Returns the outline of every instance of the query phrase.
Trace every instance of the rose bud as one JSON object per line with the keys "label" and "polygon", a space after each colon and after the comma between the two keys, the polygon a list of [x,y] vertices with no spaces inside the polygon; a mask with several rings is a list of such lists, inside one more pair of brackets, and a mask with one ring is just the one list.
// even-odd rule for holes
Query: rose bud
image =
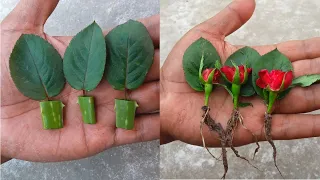
{"label": "rose bud", "polygon": [[257,86],[263,89],[274,92],[280,92],[286,90],[291,84],[293,79],[293,75],[292,71],[284,72],[280,70],[273,70],[269,73],[267,69],[262,69],[264,70],[259,71],[259,77],[256,82]]}
{"label": "rose bud", "polygon": [[224,75],[228,82],[239,85],[246,83],[246,82],[248,78],[249,73],[251,73],[252,69],[247,67],[243,65],[239,65],[241,66],[238,66],[239,70],[239,74],[237,78],[236,75],[236,67],[224,66],[221,69],[221,71]]}
{"label": "rose bud", "polygon": [[[202,77],[205,83],[216,83],[218,82],[218,79],[220,75],[220,72],[214,68],[207,68],[209,69],[205,69],[202,73]],[[212,80],[213,81],[209,82],[210,76],[211,75],[212,76]]]}

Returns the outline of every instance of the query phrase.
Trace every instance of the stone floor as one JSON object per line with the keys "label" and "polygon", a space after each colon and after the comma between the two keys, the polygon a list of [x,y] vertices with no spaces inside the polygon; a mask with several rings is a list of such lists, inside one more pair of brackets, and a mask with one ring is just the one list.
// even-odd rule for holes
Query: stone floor
{"label": "stone floor", "polygon": [[[124,179],[129,180],[142,180],[159,179],[159,140],[154,141],[123,146],[110,149],[95,156],[80,160],[56,163],[35,163],[18,160],[12,160],[1,165],[1,179],[6,180],[32,180],[36,179],[61,180],[98,180],[107,179],[120,180]],[[129,19],[137,19],[150,16],[159,13],[159,1],[155,0],[74,0],[62,0],[48,20],[45,26],[45,32],[51,35],[74,35],[89,24],[94,20],[104,29],[110,28],[125,22]],[[0,0],[0,21],[17,5],[18,0]]]}
{"label": "stone floor", "polygon": [[[320,0],[310,0],[306,1],[302,0],[256,0],[256,9],[253,16],[250,21],[236,32],[229,36],[227,40],[233,44],[258,45],[270,44],[295,39],[304,39],[314,37],[320,37]],[[161,40],[160,44],[161,48],[161,63],[163,63],[174,45],[187,31],[199,23],[213,16],[224,8],[232,0],[200,0],[196,1],[186,0],[160,0],[161,16]],[[222,164],[211,159],[210,155],[201,147],[193,146],[177,141],[160,147],[160,177],[164,179],[179,178],[220,178],[223,172],[223,168]],[[286,178],[320,178],[320,137],[315,138],[285,141],[276,141],[276,145],[278,150],[278,165]],[[256,159],[253,163],[257,164],[264,172],[259,172],[237,158],[230,152],[228,153],[229,161],[229,170],[227,178],[241,178],[246,179],[253,178],[257,179],[262,178],[281,178],[277,171],[273,165],[272,150],[268,143],[261,143],[263,150],[260,151]],[[252,152],[254,145],[248,145],[238,148],[240,153],[248,157]],[[220,149],[211,149],[216,154],[220,153]]]}

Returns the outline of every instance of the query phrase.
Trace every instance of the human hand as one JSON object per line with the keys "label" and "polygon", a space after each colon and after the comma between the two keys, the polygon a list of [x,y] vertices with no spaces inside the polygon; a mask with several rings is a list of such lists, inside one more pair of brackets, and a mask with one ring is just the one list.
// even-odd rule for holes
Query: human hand
{"label": "human hand", "polygon": [[[165,143],[176,140],[180,140],[187,143],[202,146],[202,141],[200,133],[200,123],[203,113],[201,108],[204,104],[204,93],[193,90],[188,84],[185,79],[182,63],[183,56],[185,51],[193,42],[202,37],[210,41],[216,48],[223,62],[234,52],[244,46],[236,46],[224,41],[225,37],[234,32],[250,19],[255,8],[255,4],[254,0],[236,0],[214,17],[198,25],[192,29],[185,35],[181,39],[174,47],[168,56],[161,70],[160,90],[161,102],[160,100],[161,114],[161,143]],[[296,139],[316,136],[320,136],[320,115],[304,114],[298,114],[320,109],[320,96],[315,94],[320,91],[320,83],[307,88],[295,88],[282,100],[277,102],[272,121],[272,135],[273,139]],[[295,77],[310,74],[319,74],[320,70],[319,66],[320,62],[320,37],[311,39],[298,41],[290,41],[274,45],[260,46],[253,47],[262,55],[276,48],[287,56],[293,63]],[[260,141],[265,140],[264,134],[262,130],[264,117],[266,110],[263,100],[258,97],[243,98],[243,102],[251,102],[254,107],[241,108],[240,111],[244,118],[244,124],[257,135]],[[225,127],[228,120],[231,116],[233,108],[233,104],[231,96],[222,88],[217,87],[212,93],[210,98],[209,105],[211,108],[210,114],[212,118],[219,122]],[[254,142],[250,132],[239,126],[235,131],[233,142],[235,146],[245,145]],[[203,130],[204,136],[207,146],[220,146],[220,142],[217,135],[210,133],[206,126]]]}
{"label": "human hand", "polygon": [[[130,143],[153,140],[159,138],[159,113],[151,113],[159,109],[159,15],[140,20],[147,28],[152,38],[155,48],[154,62],[142,86],[136,90],[128,93],[129,97],[137,101],[139,105],[135,122],[135,126],[133,130],[127,130],[116,128],[115,123],[114,99],[124,97],[124,93],[113,89],[104,78],[96,89],[87,94],[95,97],[97,123],[93,125],[83,123],[81,114],[77,99],[83,92],[73,89],[67,84],[61,94],[53,99],[59,99],[66,105],[64,109],[64,128],[56,130],[43,130],[39,106],[39,102],[28,98],[21,94],[14,84],[10,76],[9,67],[9,57],[13,48],[15,43],[22,33],[27,34],[35,34],[40,36],[45,39],[55,47],[62,57],[72,37],[68,36],[51,36],[43,32],[45,22],[55,8],[59,1],[57,0],[44,1],[40,0],[21,0],[15,8],[1,23],[1,108],[1,156],[8,158],[14,158],[32,161],[59,161],[83,158],[100,152],[111,147]],[[108,30],[103,33],[107,34]]]}

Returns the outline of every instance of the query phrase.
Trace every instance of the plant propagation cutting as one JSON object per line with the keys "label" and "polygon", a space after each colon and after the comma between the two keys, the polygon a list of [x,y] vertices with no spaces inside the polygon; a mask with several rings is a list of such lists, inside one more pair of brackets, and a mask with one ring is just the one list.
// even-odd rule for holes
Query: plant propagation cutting
{"label": "plant propagation cutting", "polygon": [[[264,99],[268,107],[265,116],[264,125],[266,138],[272,146],[274,150],[274,163],[281,175],[281,173],[276,164],[276,150],[271,137],[271,114],[273,109],[273,105],[276,99],[283,98],[293,87],[298,86],[304,87],[309,86],[320,80],[320,74],[302,76],[293,80],[293,69],[290,61],[282,54],[277,49],[272,51],[261,57],[258,52],[251,48],[247,47],[240,49],[231,55],[226,61],[222,68],[219,55],[216,50],[209,41],[200,38],[188,47],[183,56],[183,67],[186,80],[191,87],[197,91],[204,92],[205,100],[202,110],[204,111],[203,117],[200,123],[200,134],[202,139],[203,145],[213,158],[220,160],[212,155],[206,146],[204,138],[202,133],[203,123],[207,125],[210,131],[214,131],[218,133],[222,151],[222,158],[224,166],[224,174],[221,178],[225,178],[228,168],[227,156],[226,151],[226,146],[230,146],[236,156],[245,160],[254,167],[245,157],[239,155],[237,150],[233,146],[232,142],[234,135],[234,131],[239,123],[247,130],[251,133],[255,140],[257,147],[254,152],[253,158],[260,148],[256,135],[244,125],[243,118],[239,111],[239,107],[245,107],[252,104],[248,103],[239,102],[239,96],[249,97],[257,94]],[[209,115],[210,108],[208,105],[209,97],[213,89],[213,85],[219,85],[225,88],[232,97],[233,101],[233,111],[225,129]],[[218,83],[219,75],[224,78],[223,84]]]}
{"label": "plant propagation cutting", "polygon": [[78,97],[78,101],[82,115],[84,123],[91,124],[95,124],[96,120],[94,104],[94,98],[91,96],[87,96],[85,92],[95,89],[101,80],[104,72],[106,60],[106,47],[103,34],[101,29],[94,21],[93,23],[74,36],[66,50],[64,57],[63,64],[63,69],[67,82],[75,89],[83,91],[83,95]]}
{"label": "plant propagation cutting", "polygon": [[136,89],[142,84],[153,62],[154,48],[152,40],[146,28],[142,23],[130,19],[129,21],[116,27],[107,34],[105,38],[107,53],[106,71],[105,76],[108,81],[113,87],[115,89],[124,91],[124,99],[115,99],[116,123],[116,127],[130,130],[134,128],[134,122],[135,112],[138,105],[136,101],[132,100],[128,96],[128,91]]}
{"label": "plant propagation cutting", "polygon": [[319,81],[320,79],[320,74],[316,74],[301,76],[297,78],[294,78],[293,73],[293,68],[291,63],[289,59],[276,49],[264,55],[253,63],[253,74],[252,83],[255,90],[258,95],[264,100],[267,107],[267,110],[264,117],[264,125],[265,139],[269,142],[273,149],[273,154],[274,164],[281,175],[282,176],[281,172],[278,167],[276,163],[276,157],[277,153],[276,148],[272,139],[271,132],[272,114],[274,107],[275,101],[283,98],[287,95],[292,88],[298,86],[303,87],[307,87]]}
{"label": "plant propagation cutting", "polygon": [[40,103],[40,107],[43,125],[43,129],[57,129],[63,127],[63,115],[62,110],[64,106],[61,101],[55,100],[51,100],[51,98],[58,95],[64,87],[65,83],[65,79],[63,73],[63,69],[62,58],[53,46],[42,38],[38,36],[30,34],[23,34],[17,41],[10,56],[9,62],[10,74],[18,90],[24,95],[34,100],[42,100]]}

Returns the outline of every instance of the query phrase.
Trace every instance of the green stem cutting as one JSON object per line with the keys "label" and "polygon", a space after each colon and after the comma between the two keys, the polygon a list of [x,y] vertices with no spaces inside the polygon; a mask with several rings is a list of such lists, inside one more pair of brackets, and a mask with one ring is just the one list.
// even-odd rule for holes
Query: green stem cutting
{"label": "green stem cutting", "polygon": [[134,128],[134,122],[136,107],[137,109],[138,105],[136,101],[127,100],[119,99],[115,99],[116,120],[116,127],[119,128],[130,130]]}
{"label": "green stem cutting", "polygon": [[43,125],[43,128],[46,129],[58,129],[63,127],[63,108],[64,106],[62,102],[60,101],[44,101],[40,102],[40,107]]}
{"label": "green stem cutting", "polygon": [[94,97],[88,96],[81,96],[79,97],[78,98],[78,102],[80,106],[80,108],[82,115],[84,123],[89,124],[96,124],[96,119],[94,103]]}

